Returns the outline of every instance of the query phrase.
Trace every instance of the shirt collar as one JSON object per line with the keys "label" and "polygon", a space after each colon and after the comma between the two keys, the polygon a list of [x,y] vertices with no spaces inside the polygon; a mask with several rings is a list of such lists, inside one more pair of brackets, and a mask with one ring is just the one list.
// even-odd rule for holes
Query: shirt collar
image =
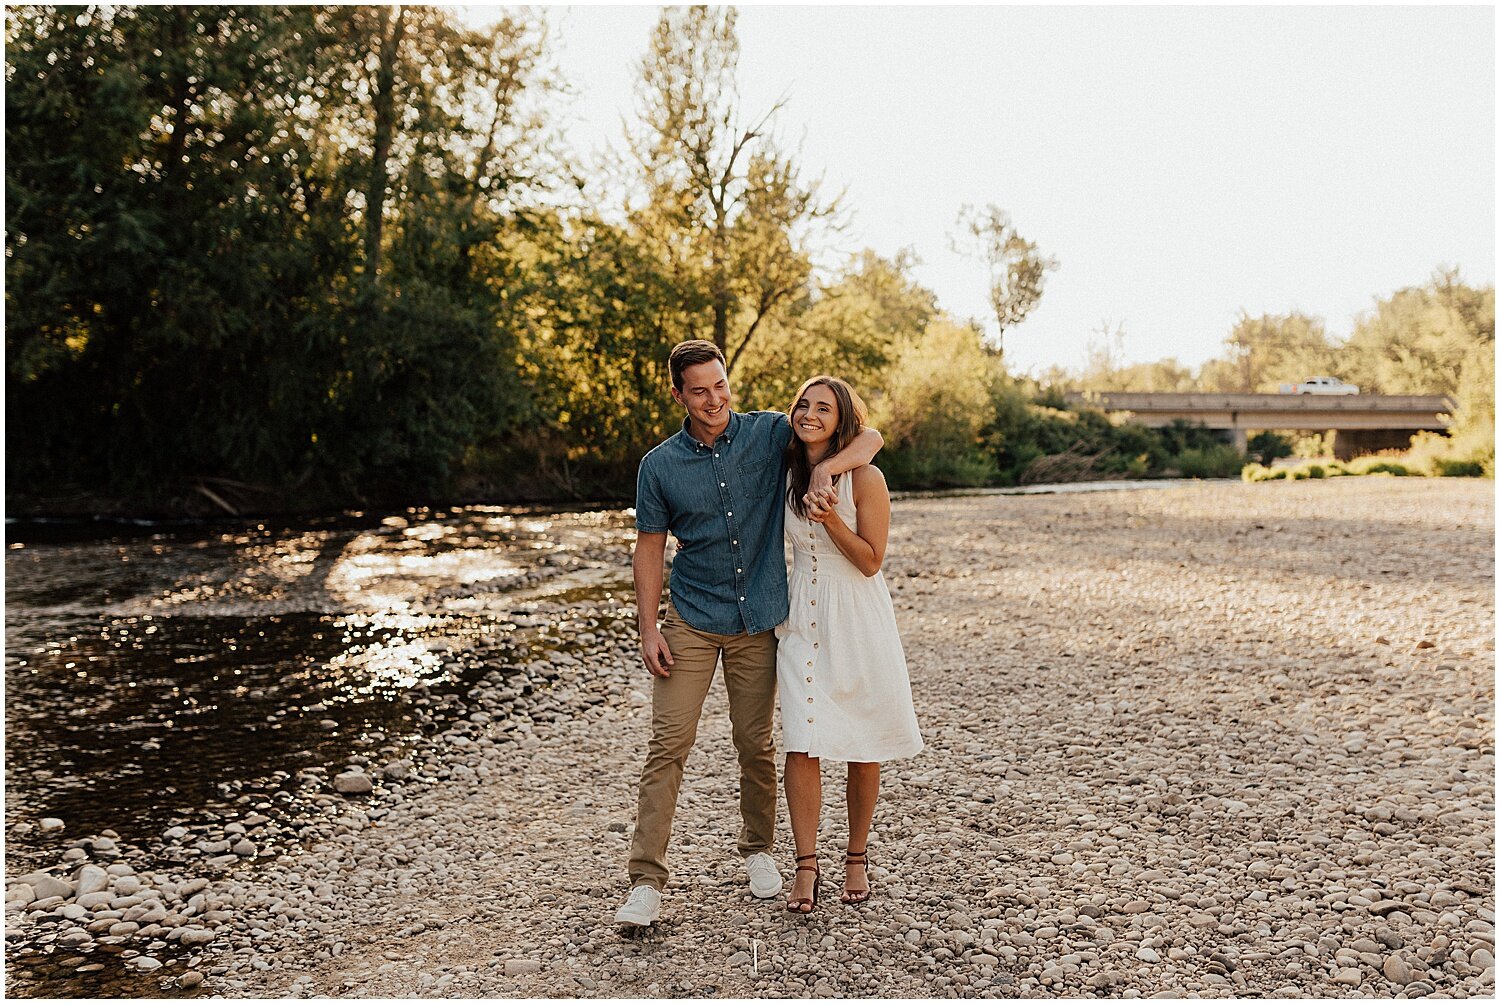
{"label": "shirt collar", "polygon": [[[731,410],[731,415],[725,431],[720,434],[716,442],[732,443],[737,433],[742,420],[740,413]],[[700,451],[708,448],[693,436],[690,430],[690,418],[685,416],[683,420],[681,435],[694,449]]]}

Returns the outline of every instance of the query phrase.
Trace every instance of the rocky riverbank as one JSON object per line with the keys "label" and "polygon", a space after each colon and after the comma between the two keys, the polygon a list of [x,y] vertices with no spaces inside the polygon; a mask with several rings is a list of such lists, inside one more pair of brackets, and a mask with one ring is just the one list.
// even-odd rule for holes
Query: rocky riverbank
{"label": "rocky riverbank", "polygon": [[[7,944],[10,962],[128,968],[155,991],[255,996],[1192,996],[1455,997],[1493,994],[1494,495],[1492,483],[1368,479],[1067,496],[910,499],[896,504],[888,567],[928,750],[887,768],[871,846],[875,899],[858,910],[836,903],[843,797],[837,764],[825,769],[824,901],[809,919],[748,896],[734,851],[736,777],[722,690],[712,692],[681,799],[664,920],[648,937],[624,940],[613,928],[649,710],[627,603],[592,594],[527,605],[518,615],[539,641],[469,654],[485,671],[468,691],[425,698],[422,737],[408,746],[353,749],[345,769],[309,770],[274,792],[248,790],[225,817],[136,848],[105,834],[80,836],[52,870],[7,881]],[[790,875],[789,837],[778,852]]]}

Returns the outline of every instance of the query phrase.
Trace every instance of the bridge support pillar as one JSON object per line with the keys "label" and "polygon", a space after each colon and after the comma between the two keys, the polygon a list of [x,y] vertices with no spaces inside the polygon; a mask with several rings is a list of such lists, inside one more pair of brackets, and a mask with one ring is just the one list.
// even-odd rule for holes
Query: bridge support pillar
{"label": "bridge support pillar", "polygon": [[1242,427],[1236,426],[1230,430],[1230,442],[1233,448],[1239,453],[1244,454],[1248,452],[1248,430]]}

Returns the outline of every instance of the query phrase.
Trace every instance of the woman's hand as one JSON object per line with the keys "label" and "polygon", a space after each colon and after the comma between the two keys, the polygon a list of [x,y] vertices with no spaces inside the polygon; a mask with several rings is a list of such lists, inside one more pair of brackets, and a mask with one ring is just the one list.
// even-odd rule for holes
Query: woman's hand
{"label": "woman's hand", "polygon": [[837,497],[836,489],[829,488],[807,492],[803,498],[807,511],[807,517],[810,521],[822,524],[833,522],[843,524],[836,511]]}

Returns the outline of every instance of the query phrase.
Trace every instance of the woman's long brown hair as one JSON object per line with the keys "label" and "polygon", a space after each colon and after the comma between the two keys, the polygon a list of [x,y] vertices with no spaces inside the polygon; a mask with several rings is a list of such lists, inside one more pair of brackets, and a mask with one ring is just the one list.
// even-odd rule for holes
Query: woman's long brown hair
{"label": "woman's long brown hair", "polygon": [[866,411],[864,403],[850,385],[842,379],[827,375],[817,375],[804,382],[796,393],[788,412],[793,428],[793,434],[787,448],[787,457],[789,478],[787,492],[788,504],[799,517],[806,518],[807,513],[803,497],[808,491],[811,475],[812,465],[809,461],[805,444],[797,437],[795,430],[797,406],[811,387],[819,385],[827,386],[833,394],[838,406],[838,421],[825,457],[835,455],[856,438],[864,428]]}

